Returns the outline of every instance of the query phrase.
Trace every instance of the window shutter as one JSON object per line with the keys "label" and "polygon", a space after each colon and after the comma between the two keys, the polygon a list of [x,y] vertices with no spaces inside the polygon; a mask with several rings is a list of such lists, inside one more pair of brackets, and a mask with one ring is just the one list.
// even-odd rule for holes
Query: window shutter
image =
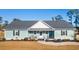
{"label": "window shutter", "polygon": [[66,36],[67,34],[67,29],[66,31]]}
{"label": "window shutter", "polygon": [[15,30],[13,30],[13,36],[15,36]]}
{"label": "window shutter", "polygon": [[20,31],[18,29],[18,37],[20,35]]}

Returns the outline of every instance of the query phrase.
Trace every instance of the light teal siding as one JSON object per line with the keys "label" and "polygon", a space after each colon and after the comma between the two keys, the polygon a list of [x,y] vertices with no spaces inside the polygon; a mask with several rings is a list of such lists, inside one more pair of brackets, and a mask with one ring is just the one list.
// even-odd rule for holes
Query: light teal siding
{"label": "light teal siding", "polygon": [[61,35],[61,30],[55,30],[54,33],[54,39],[60,39]]}
{"label": "light teal siding", "polygon": [[[19,30],[20,34],[19,36],[15,35],[14,37],[13,34],[13,30],[5,30],[5,36],[6,40],[16,39],[17,38],[20,40],[25,38],[26,37],[36,36],[38,38],[40,35],[40,33],[35,33],[37,34],[32,33],[28,33],[28,30]],[[54,39],[67,39],[74,40],[74,30],[67,30],[67,36],[65,35],[62,36],[61,34],[61,30],[55,30],[54,33]],[[42,33],[42,37],[43,36],[46,38],[50,37],[49,36],[49,32],[48,34],[44,33]],[[17,31],[16,29],[15,31]]]}
{"label": "light teal siding", "polygon": [[75,31],[71,30],[66,31],[68,32],[68,36],[72,39],[70,40],[74,40],[74,37]]}
{"label": "light teal siding", "polygon": [[74,40],[74,30],[67,30],[67,35],[61,35],[61,30],[55,30],[55,35],[54,33],[55,39],[67,39]]}
{"label": "light teal siding", "polygon": [[5,36],[6,40],[11,40],[13,37],[13,31],[11,30],[7,31],[9,30],[5,30]]}
{"label": "light teal siding", "polygon": [[[6,40],[16,39],[16,38],[20,40],[26,38],[24,37],[28,37],[28,30],[19,30],[20,34],[19,36],[15,35],[14,37],[13,34],[13,30],[6,30],[5,32],[5,36]],[[16,29],[15,31],[17,31]]]}

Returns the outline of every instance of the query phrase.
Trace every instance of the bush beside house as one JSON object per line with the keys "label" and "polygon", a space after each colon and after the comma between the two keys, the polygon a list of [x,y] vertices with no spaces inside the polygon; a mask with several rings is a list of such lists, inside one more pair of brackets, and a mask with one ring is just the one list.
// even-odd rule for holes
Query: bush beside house
{"label": "bush beside house", "polygon": [[0,30],[0,40],[3,40],[4,36],[4,30]]}

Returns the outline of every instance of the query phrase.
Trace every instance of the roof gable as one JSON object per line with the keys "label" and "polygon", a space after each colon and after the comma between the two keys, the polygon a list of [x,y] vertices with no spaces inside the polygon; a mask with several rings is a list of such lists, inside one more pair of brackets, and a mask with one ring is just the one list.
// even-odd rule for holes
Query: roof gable
{"label": "roof gable", "polygon": [[38,21],[38,22],[31,26],[30,28],[51,28],[47,25],[43,23],[45,22],[42,21]]}

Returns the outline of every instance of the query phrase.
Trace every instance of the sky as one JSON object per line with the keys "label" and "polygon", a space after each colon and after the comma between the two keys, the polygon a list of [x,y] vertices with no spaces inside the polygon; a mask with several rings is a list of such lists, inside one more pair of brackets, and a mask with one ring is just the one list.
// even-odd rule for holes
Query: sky
{"label": "sky", "polygon": [[55,17],[57,15],[61,15],[63,18],[63,20],[67,20],[68,22],[68,19],[67,14],[66,14],[68,10],[66,9],[0,9],[0,16],[3,17],[3,20],[6,20],[10,22],[15,18],[17,18],[21,20],[52,20],[52,17]]}

